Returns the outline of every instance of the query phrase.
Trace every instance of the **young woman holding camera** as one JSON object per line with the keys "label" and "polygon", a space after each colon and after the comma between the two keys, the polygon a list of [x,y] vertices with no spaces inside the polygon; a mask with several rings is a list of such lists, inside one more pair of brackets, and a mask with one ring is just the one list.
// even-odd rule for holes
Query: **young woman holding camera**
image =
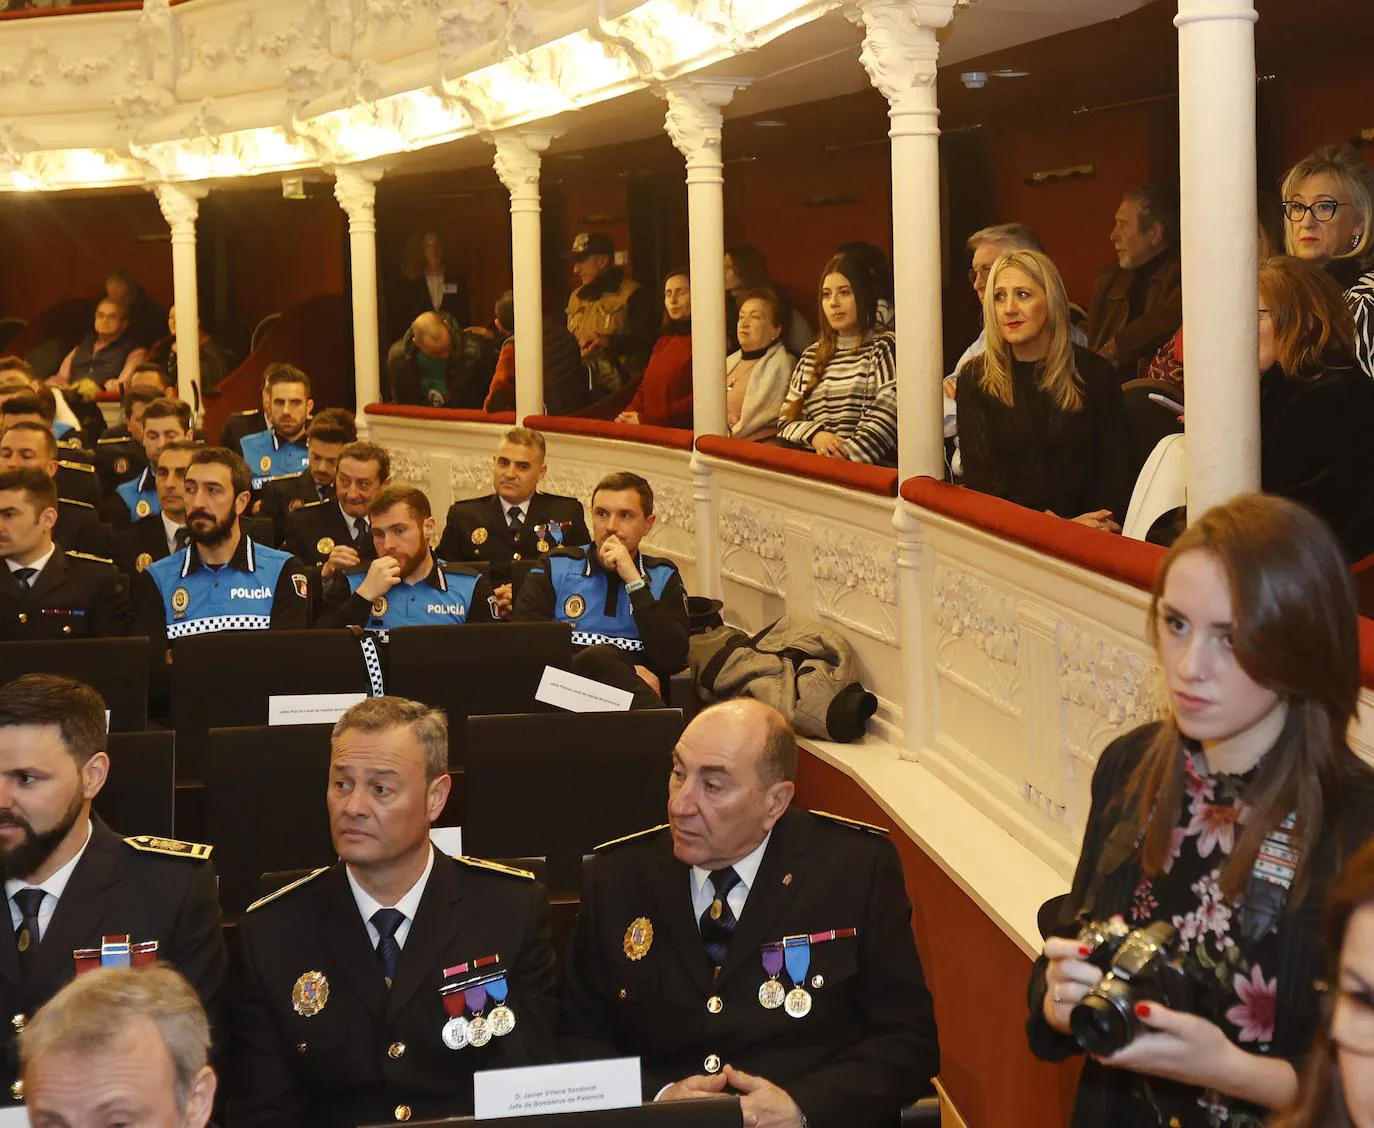
{"label": "young woman holding camera", "polygon": [[1164,921],[1177,931],[1159,953],[1183,974],[1190,1006],[1165,1007],[1151,975],[1125,986],[1121,1014],[1134,1033],[1122,1048],[1084,1064],[1072,1125],[1254,1128],[1295,1096],[1295,1065],[1309,1048],[1319,1023],[1319,1000],[1311,984],[1325,971],[1319,915],[1327,887],[1342,863],[1374,831],[1374,777],[1345,742],[1360,690],[1356,603],[1342,551],[1327,528],[1307,510],[1281,499],[1250,494],[1208,512],[1175,543],[1159,571],[1148,624],[1162,669],[1169,708],[1166,719],[1125,734],[1102,752],[1092,782],[1092,805],[1073,886],[1031,977],[1027,1031],[1032,1051],[1045,1060],[1062,1060],[1080,1051],[1071,1015],[1103,976],[1106,946],[1095,950],[1086,922],[1113,922],[1133,931]]}

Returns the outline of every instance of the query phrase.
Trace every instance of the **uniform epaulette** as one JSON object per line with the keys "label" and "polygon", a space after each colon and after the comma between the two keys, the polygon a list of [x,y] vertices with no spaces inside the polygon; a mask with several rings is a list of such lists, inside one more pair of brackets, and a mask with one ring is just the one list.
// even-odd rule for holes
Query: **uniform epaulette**
{"label": "uniform epaulette", "polygon": [[810,813],[821,818],[852,829],[861,830],[886,837],[891,834],[890,829],[828,812],[811,809]]}
{"label": "uniform epaulette", "polygon": [[593,846],[594,852],[598,852],[630,842],[661,831],[667,828],[669,824],[665,823]]}
{"label": "uniform epaulette", "polygon": [[97,440],[97,445],[104,445],[132,443],[132,436],[116,436],[114,437],[103,437]]}
{"label": "uniform epaulette", "polygon": [[486,574],[484,570],[461,562],[440,561],[441,568],[446,574],[475,575],[481,576]]}
{"label": "uniform epaulette", "polygon": [[254,415],[259,413],[262,410],[258,408],[248,409],[238,411],[233,414],[243,417]]}
{"label": "uniform epaulette", "polygon": [[294,473],[281,475],[272,476],[262,479],[263,483],[302,479],[304,475],[305,471],[299,471]]}
{"label": "uniform epaulette", "polygon": [[293,511],[297,511],[309,508],[321,506],[334,499],[322,499],[310,502],[303,502],[296,506]]}
{"label": "uniform epaulette", "polygon": [[113,566],[114,562],[112,559],[97,555],[75,550],[66,550],[67,556],[104,564]]}
{"label": "uniform epaulette", "polygon": [[97,472],[92,464],[81,462],[67,460],[63,459],[58,461],[58,466],[70,469],[75,469],[93,473]]}
{"label": "uniform epaulette", "polygon": [[62,448],[67,449],[80,450],[84,449],[84,444],[77,438],[65,438],[57,441],[57,445]]}
{"label": "uniform epaulette", "polygon": [[305,875],[258,899],[249,905],[244,912],[251,912],[278,899],[284,895],[302,887],[327,871],[330,867],[320,867]]}
{"label": "uniform epaulette", "polygon": [[96,508],[93,503],[80,500],[63,497],[59,497],[59,503],[65,505],[74,505],[93,510]]}
{"label": "uniform epaulette", "polygon": [[138,851],[187,858],[202,861],[210,860],[214,846],[148,835],[140,835],[124,838],[124,843]]}
{"label": "uniform epaulette", "polygon": [[568,545],[558,545],[545,555],[552,557],[560,555],[574,559],[587,559],[586,546]]}
{"label": "uniform epaulette", "polygon": [[505,875],[531,881],[535,880],[535,876],[532,872],[522,869],[506,866],[489,860],[460,855],[452,857],[454,860],[467,866],[501,873]]}

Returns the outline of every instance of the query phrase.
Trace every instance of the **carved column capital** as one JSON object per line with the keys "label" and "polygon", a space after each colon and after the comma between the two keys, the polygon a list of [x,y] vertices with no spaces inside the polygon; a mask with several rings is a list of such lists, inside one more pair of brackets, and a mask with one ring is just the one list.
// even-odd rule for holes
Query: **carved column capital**
{"label": "carved column capital", "polygon": [[174,236],[189,231],[194,239],[194,227],[198,217],[199,201],[207,195],[207,188],[193,183],[161,183],[154,186],[160,209]]}
{"label": "carved column capital", "polygon": [[857,12],[850,12],[850,19],[863,26],[865,31],[860,60],[874,85],[895,108],[911,92],[924,89],[933,91],[938,55],[937,32],[949,23],[958,4],[955,0],[921,0],[915,4],[907,0],[859,0]]}
{"label": "carved column capital", "polygon": [[500,180],[512,197],[538,195],[542,154],[560,131],[532,129],[522,129],[494,134],[492,138],[495,146],[494,168]]}
{"label": "carved column capital", "polygon": [[357,224],[373,224],[376,186],[383,174],[381,169],[368,166],[339,166],[334,169],[335,181],[334,196],[348,217],[351,231]]}
{"label": "carved column capital", "polygon": [[703,157],[718,163],[720,159],[721,132],[723,120],[722,108],[730,102],[736,91],[751,84],[747,79],[693,79],[679,80],[665,84],[660,92],[668,104],[665,119],[665,128],[674,145],[690,163]]}

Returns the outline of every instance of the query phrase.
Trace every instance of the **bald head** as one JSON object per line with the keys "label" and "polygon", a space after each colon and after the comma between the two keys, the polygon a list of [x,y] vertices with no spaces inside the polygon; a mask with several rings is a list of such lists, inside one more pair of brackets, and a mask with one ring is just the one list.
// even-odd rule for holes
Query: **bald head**
{"label": "bald head", "polygon": [[433,359],[448,359],[452,350],[452,337],[446,324],[438,314],[432,311],[426,311],[418,316],[412,324],[413,338],[418,349]]}
{"label": "bald head", "polygon": [[674,766],[669,788],[668,812],[676,857],[687,864],[715,870],[732,865],[756,849],[792,802],[797,756],[795,738],[788,723],[775,708],[753,699],[734,699],[700,712],[684,731],[673,754]]}

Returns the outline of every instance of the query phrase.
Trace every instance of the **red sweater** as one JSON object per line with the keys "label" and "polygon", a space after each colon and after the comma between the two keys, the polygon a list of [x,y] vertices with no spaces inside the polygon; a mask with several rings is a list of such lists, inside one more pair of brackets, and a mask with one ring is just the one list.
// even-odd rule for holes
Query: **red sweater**
{"label": "red sweater", "polygon": [[654,347],[639,388],[626,410],[638,413],[641,424],[692,429],[693,425],[693,398],[691,352],[691,338],[689,334],[665,334],[659,337]]}

